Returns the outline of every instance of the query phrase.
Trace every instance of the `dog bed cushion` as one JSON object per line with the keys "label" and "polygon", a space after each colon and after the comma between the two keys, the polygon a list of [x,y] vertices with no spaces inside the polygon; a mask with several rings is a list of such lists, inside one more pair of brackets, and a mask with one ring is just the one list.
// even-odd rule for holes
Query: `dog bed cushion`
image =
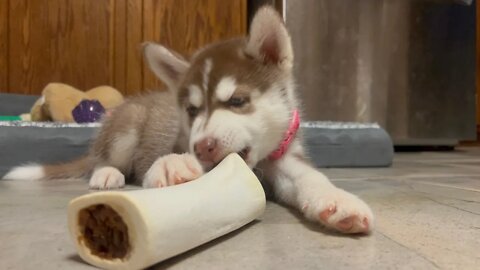
{"label": "dog bed cushion", "polygon": [[[69,124],[45,122],[0,121],[0,177],[7,173],[10,168],[27,163],[50,163],[65,162],[76,158],[86,153],[90,142],[100,127],[99,123],[87,124]],[[304,122],[301,126],[306,142],[306,147],[314,163],[319,167],[381,167],[390,165],[393,158],[393,147],[391,139],[385,131],[375,124],[342,123],[330,122]],[[5,94],[0,94],[0,115],[17,115],[28,112],[39,96],[32,96]]]}
{"label": "dog bed cushion", "polygon": [[373,123],[326,122],[305,122],[300,125],[305,137],[306,148],[309,153],[311,159],[317,167],[386,167],[392,164],[394,153],[394,148],[392,140],[388,133],[377,124]]}

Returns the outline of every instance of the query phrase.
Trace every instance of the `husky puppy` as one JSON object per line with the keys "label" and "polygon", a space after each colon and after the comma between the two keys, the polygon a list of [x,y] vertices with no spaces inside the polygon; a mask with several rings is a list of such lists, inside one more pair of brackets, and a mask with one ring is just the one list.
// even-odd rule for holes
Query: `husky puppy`
{"label": "husky puppy", "polygon": [[310,164],[303,148],[301,135],[298,130],[300,104],[298,100],[292,71],[293,53],[289,34],[279,14],[272,7],[262,7],[253,18],[248,37],[229,40],[209,45],[195,53],[188,62],[176,53],[160,45],[149,43],[144,45],[145,58],[151,69],[170,89],[166,92],[154,92],[133,98],[118,108],[105,121],[87,156],[71,163],[59,165],[32,165],[15,168],[4,178],[9,179],[47,179],[91,176],[89,182],[90,188],[103,189],[121,188],[125,183],[125,179],[135,179],[146,188],[159,188],[194,180],[217,164],[229,153],[239,153],[250,167],[261,174],[263,185],[269,189],[278,201],[297,209],[308,219],[344,233],[367,233],[372,230],[374,222],[372,211],[361,199],[335,186],[320,172]]}

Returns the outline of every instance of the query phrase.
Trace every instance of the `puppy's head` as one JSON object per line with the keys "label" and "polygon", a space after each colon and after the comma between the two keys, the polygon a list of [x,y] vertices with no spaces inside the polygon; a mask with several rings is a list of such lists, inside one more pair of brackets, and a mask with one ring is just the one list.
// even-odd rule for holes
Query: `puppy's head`
{"label": "puppy's head", "polygon": [[190,153],[195,153],[206,168],[210,168],[230,153],[239,153],[249,166],[253,167],[277,148],[287,128],[295,100],[293,92],[292,74],[293,54],[289,35],[278,13],[271,8],[266,7],[259,10],[253,19],[248,38],[230,40],[210,45],[194,54],[190,63],[160,45],[150,44],[145,45],[146,59],[154,73],[172,89],[178,92],[178,99],[183,119],[183,129],[189,140],[188,145]]}

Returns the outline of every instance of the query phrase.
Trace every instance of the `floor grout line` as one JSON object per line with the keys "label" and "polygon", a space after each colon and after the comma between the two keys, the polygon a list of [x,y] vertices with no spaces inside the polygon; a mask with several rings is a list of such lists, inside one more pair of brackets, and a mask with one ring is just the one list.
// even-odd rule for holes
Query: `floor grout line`
{"label": "floor grout line", "polygon": [[463,212],[472,214],[476,216],[480,216],[480,214],[475,212],[460,208],[456,206],[445,203],[440,202],[427,196],[424,196],[424,198],[440,205],[451,208],[458,210]]}
{"label": "floor grout line", "polygon": [[435,268],[440,269],[442,269],[436,263],[432,261],[424,255],[413,249],[399,242],[382,232],[377,230],[376,232],[380,234],[391,241],[408,250],[432,264]]}
{"label": "floor grout line", "polygon": [[455,186],[447,184],[424,181],[419,180],[425,178],[460,178],[475,177],[479,175],[472,176],[466,175],[444,175],[440,176],[430,175],[427,176],[405,177],[401,176],[397,177],[377,177],[355,178],[329,178],[334,182],[345,182],[366,181],[371,180],[376,181],[385,180],[400,181],[402,182],[407,181],[425,185],[435,186],[454,189],[469,191],[474,192],[480,192],[480,189],[464,187],[459,186]]}
{"label": "floor grout line", "polygon": [[453,186],[445,184],[438,183],[434,183],[421,181],[420,182],[416,182],[414,183],[420,184],[434,186],[449,188],[463,190],[465,191],[480,192],[480,190],[471,188],[463,187]]}
{"label": "floor grout line", "polygon": [[393,162],[403,162],[414,163],[433,164],[442,164],[451,162],[455,162],[476,163],[480,163],[480,159],[475,158],[473,159],[441,159],[437,160],[433,159],[419,160],[414,160],[414,161],[407,159],[394,160]]}
{"label": "floor grout line", "polygon": [[[350,178],[346,177],[340,178],[329,177],[332,181],[351,181],[355,180],[359,181],[366,180],[406,180],[410,179],[412,180],[416,179],[433,178],[465,178],[480,177],[480,174],[428,174],[424,175],[420,174],[405,174],[407,175],[397,176],[387,176],[389,175],[374,176],[360,177]],[[328,177],[328,173],[327,176]]]}

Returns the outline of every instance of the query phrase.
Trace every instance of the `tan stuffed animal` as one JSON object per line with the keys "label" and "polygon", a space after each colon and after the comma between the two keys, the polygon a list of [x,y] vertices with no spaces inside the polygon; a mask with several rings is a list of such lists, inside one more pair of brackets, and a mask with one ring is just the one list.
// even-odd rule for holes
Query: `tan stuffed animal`
{"label": "tan stuffed animal", "polygon": [[31,117],[32,121],[47,121],[70,122],[75,122],[71,111],[84,99],[94,100],[98,100],[107,111],[123,103],[124,99],[122,94],[117,90],[108,86],[100,86],[85,92],[83,92],[71,86],[60,83],[51,83],[46,86],[42,92],[42,97],[36,101],[31,110]]}

